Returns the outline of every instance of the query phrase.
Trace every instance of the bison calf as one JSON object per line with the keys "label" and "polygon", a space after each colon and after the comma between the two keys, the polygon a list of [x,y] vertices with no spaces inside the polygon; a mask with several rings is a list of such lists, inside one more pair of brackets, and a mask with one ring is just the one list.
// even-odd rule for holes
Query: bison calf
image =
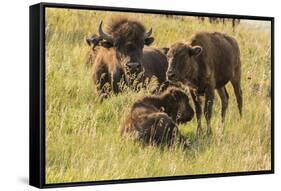
{"label": "bison calf", "polygon": [[139,140],[145,144],[166,145],[170,146],[177,140],[181,143],[188,145],[183,137],[180,133],[176,124],[180,123],[184,123],[191,120],[193,118],[194,112],[192,108],[189,104],[189,100],[187,95],[181,90],[177,88],[172,87],[169,88],[159,96],[149,96],[142,99],[134,103],[131,109],[131,111],[125,123],[122,127],[121,132],[122,135],[126,134],[130,134],[135,140]]}
{"label": "bison calf", "polygon": [[171,47],[167,54],[169,64],[167,74],[168,81],[179,82],[189,86],[191,90],[191,94],[195,104],[196,112],[198,123],[197,133],[201,133],[201,117],[202,113],[200,95],[205,95],[205,105],[204,112],[207,123],[207,133],[211,134],[211,119],[214,96],[214,90],[216,89],[220,97],[222,105],[221,115],[222,117],[222,123],[224,122],[226,110],[228,106],[228,101],[229,97],[225,85],[230,81],[233,87],[237,101],[240,114],[242,117],[242,92],[240,83],[241,75],[240,53],[237,41],[233,38],[225,34],[219,33],[218,32],[212,33],[203,32],[195,34],[189,43],[177,43],[171,46]]}

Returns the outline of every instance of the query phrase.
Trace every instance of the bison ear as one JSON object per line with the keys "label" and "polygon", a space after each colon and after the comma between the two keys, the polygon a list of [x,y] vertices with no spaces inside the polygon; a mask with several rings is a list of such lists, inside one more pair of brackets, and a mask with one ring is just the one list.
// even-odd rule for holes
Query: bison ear
{"label": "bison ear", "polygon": [[169,48],[165,47],[159,49],[164,55],[168,55],[167,54],[169,50]]}
{"label": "bison ear", "polygon": [[91,37],[87,37],[86,39],[86,43],[90,46],[94,47],[98,45],[101,39],[98,35],[92,35]]}
{"label": "bison ear", "polygon": [[91,38],[86,38],[86,42],[90,47],[91,45],[92,41],[91,43]]}
{"label": "bison ear", "polygon": [[154,42],[154,38],[152,37],[147,37],[149,38],[145,38],[144,43],[144,44],[148,46],[152,44]]}
{"label": "bison ear", "polygon": [[200,46],[193,46],[191,49],[190,54],[191,52],[191,55],[195,56],[199,56],[202,52],[202,47]]}

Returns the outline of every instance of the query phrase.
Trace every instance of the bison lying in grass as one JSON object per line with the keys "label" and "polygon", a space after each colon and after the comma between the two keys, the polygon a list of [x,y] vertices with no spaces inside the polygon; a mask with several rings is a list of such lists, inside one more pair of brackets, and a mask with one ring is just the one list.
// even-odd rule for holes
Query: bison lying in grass
{"label": "bison lying in grass", "polygon": [[152,29],[150,29],[147,33],[144,26],[140,22],[126,18],[120,17],[116,17],[108,24],[107,31],[109,33],[105,33],[102,28],[102,22],[100,23],[98,31],[99,31],[99,35],[94,35],[87,39],[87,43],[92,47],[92,51],[95,51],[94,62],[92,68],[92,77],[94,82],[97,86],[99,94],[103,97],[107,97],[106,84],[110,84],[110,89],[115,93],[120,92],[120,83],[123,81],[127,86],[135,88],[135,84],[142,84],[146,78],[156,77],[159,83],[165,82],[166,76],[166,72],[168,65],[166,57],[159,50],[148,47],[155,39],[151,37]]}
{"label": "bison lying in grass", "polygon": [[130,113],[121,129],[121,135],[129,134],[136,140],[138,140],[145,144],[165,145],[169,146],[178,141],[188,147],[188,144],[180,133],[176,124],[180,123],[184,123],[191,120],[193,118],[194,112],[192,108],[189,104],[189,99],[186,93],[177,88],[171,87],[164,92],[157,96],[148,96],[134,103],[131,109]]}
{"label": "bison lying in grass", "polygon": [[172,45],[167,54],[169,65],[167,75],[168,80],[175,82],[180,82],[189,86],[191,90],[191,94],[195,104],[196,114],[198,122],[197,134],[200,134],[201,130],[201,117],[202,113],[200,95],[205,95],[205,105],[204,112],[207,123],[207,133],[211,134],[211,123],[212,109],[214,97],[214,90],[216,89],[220,97],[222,105],[221,115],[222,117],[222,123],[224,122],[226,110],[228,106],[228,101],[229,97],[225,85],[230,81],[233,87],[237,101],[240,114],[242,117],[242,92],[240,83],[241,75],[240,53],[238,44],[236,40],[228,35],[217,32],[213,33],[201,32],[203,33],[198,33],[192,37],[190,42],[186,43],[177,43]]}

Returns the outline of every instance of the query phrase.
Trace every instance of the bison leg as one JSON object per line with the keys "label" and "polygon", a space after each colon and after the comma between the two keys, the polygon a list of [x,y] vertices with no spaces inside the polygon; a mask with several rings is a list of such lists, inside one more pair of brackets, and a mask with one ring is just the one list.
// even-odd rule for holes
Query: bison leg
{"label": "bison leg", "polygon": [[159,115],[158,118],[158,120],[155,125],[151,133],[152,135],[153,140],[157,145],[162,144],[166,144],[169,146],[174,143],[174,139],[173,134],[175,129],[176,132],[176,126],[174,122],[166,116],[165,115],[163,116]]}
{"label": "bison leg", "polygon": [[156,125],[153,133],[151,133],[153,138],[154,143],[155,143],[158,145],[167,145],[168,147],[171,146],[176,143],[182,144],[185,149],[191,148],[190,147],[190,145],[187,139],[182,135],[178,129],[178,128],[174,121],[170,118],[166,116],[164,117],[160,117]]}
{"label": "bison leg", "polygon": [[235,26],[236,22],[235,24],[235,19],[232,19],[232,28],[234,33],[235,31]]}
{"label": "bison leg", "polygon": [[138,139],[142,141],[147,144],[166,145],[170,146],[174,143],[177,136],[178,130],[176,125],[170,117],[163,113],[153,113],[146,116],[141,120],[145,120],[143,121],[139,121],[136,123],[134,123],[134,128],[137,132],[138,136]]}
{"label": "bison leg", "polygon": [[228,106],[229,95],[228,94],[225,87],[223,87],[218,89],[217,90],[217,91],[220,97],[221,101],[221,107],[222,107],[221,111],[222,123],[224,123],[226,111]]}
{"label": "bison leg", "polygon": [[239,111],[241,118],[242,116],[242,106],[243,104],[242,91],[240,83],[240,80],[235,80],[231,81],[235,94],[236,98]]}
{"label": "bison leg", "polygon": [[194,90],[190,90],[191,95],[194,103],[195,107],[197,122],[198,126],[197,127],[197,137],[200,136],[201,132],[202,134],[201,119],[202,115],[201,100],[199,96],[199,95],[196,94]]}
{"label": "bison leg", "polygon": [[135,91],[140,91],[142,87],[143,88],[146,88],[145,81],[144,73],[142,72],[140,73],[139,73],[134,81],[133,88]]}
{"label": "bison leg", "polygon": [[214,97],[214,89],[212,87],[208,87],[207,89],[206,87],[205,94],[205,100],[204,113],[207,123],[207,134],[212,134],[211,125],[212,110]]}
{"label": "bison leg", "polygon": [[123,74],[121,71],[117,69],[116,71],[112,73],[111,85],[114,93],[116,94],[119,93],[120,89],[119,84],[120,86],[120,82],[122,78],[122,74]]}
{"label": "bison leg", "polygon": [[94,82],[96,85],[98,93],[102,100],[103,99],[107,98],[108,94],[107,96],[107,91],[105,85],[106,83],[110,83],[110,78],[109,74],[105,71],[106,72],[98,71],[93,77]]}

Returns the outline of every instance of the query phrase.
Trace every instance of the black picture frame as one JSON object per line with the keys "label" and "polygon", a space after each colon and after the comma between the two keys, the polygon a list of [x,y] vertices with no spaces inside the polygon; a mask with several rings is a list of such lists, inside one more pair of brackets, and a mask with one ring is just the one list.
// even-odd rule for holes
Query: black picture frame
{"label": "black picture frame", "polygon": [[[137,182],[158,181],[203,178],[217,177],[236,176],[249,175],[270,174],[274,173],[274,17],[223,14],[211,13],[198,13],[194,12],[172,11],[162,10],[142,9],[132,8],[110,7],[87,5],[61,4],[52,3],[41,3],[30,6],[29,12],[30,14],[30,62],[30,95],[29,100],[30,104],[30,108],[29,151],[29,184],[39,188],[49,188],[75,186],[96,185],[105,184],[128,183]],[[258,171],[238,172],[197,175],[174,176],[147,178],[131,179],[109,180],[98,181],[76,182],[66,183],[46,184],[45,179],[45,8],[59,8],[93,10],[116,11],[131,12],[160,14],[192,16],[213,17],[217,17],[256,20],[271,21],[271,72],[271,122],[271,170]]]}

